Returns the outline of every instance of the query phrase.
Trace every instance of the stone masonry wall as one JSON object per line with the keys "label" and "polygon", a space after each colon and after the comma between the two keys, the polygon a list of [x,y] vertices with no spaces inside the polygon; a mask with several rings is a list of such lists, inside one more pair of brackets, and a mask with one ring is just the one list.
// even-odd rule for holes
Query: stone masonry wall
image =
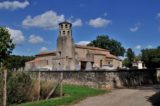
{"label": "stone masonry wall", "polygon": [[[41,71],[41,79],[44,80],[52,80],[56,81],[60,79],[61,73],[63,76],[63,83],[80,85],[84,85],[96,88],[110,89],[115,88],[133,87],[149,84],[153,84],[158,83],[157,76],[157,70],[153,69],[154,70],[128,70],[110,71]],[[32,76],[30,77],[37,79],[38,77],[38,71],[33,71],[35,72],[30,72],[28,73]]]}

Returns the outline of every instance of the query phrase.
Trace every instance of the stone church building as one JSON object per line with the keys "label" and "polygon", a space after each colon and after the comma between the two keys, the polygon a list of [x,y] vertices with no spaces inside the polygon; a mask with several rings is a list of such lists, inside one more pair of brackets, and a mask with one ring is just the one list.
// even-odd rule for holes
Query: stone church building
{"label": "stone church building", "polygon": [[45,52],[37,54],[35,59],[26,63],[25,71],[26,70],[34,70],[46,68],[50,70],[90,70],[95,68],[96,69],[101,69],[106,65],[110,65],[116,69],[117,68],[121,68],[122,66],[122,61],[117,57],[113,55],[107,50],[100,48],[95,47],[91,47],[79,45],[74,44],[74,41],[72,37],[72,24],[66,21],[59,24],[59,34],[57,40],[57,51]]}

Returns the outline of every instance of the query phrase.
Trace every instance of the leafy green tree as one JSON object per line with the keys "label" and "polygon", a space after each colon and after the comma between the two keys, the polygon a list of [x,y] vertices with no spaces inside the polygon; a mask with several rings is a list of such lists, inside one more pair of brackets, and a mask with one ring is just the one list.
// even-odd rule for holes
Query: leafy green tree
{"label": "leafy green tree", "polygon": [[110,51],[111,53],[112,54],[118,56],[124,56],[125,50],[124,46],[123,48],[121,44],[121,43],[113,39],[110,39],[108,36],[104,35],[99,35],[101,36],[97,36],[96,40],[91,41],[91,43],[90,43],[86,46],[90,46],[102,48]]}
{"label": "leafy green tree", "polygon": [[160,49],[158,48],[154,48],[156,49],[144,49],[140,52],[142,52],[142,60],[145,64],[147,68],[160,68]]}
{"label": "leafy green tree", "polygon": [[160,49],[160,46],[158,46],[157,49]]}
{"label": "leafy green tree", "polygon": [[8,65],[7,63],[6,67],[11,70],[12,70],[16,69],[14,70],[18,70],[20,68],[24,68],[25,66],[25,62],[29,61],[34,59],[36,57],[30,56],[22,56],[14,55],[10,55],[7,60]]}
{"label": "leafy green tree", "polygon": [[126,53],[126,57],[128,57],[123,61],[123,65],[127,67],[132,67],[132,64],[135,58],[135,55],[132,49],[130,48],[128,48]]}
{"label": "leafy green tree", "polygon": [[11,36],[6,28],[2,27],[0,27],[0,63],[3,63],[6,58],[11,54],[13,49],[14,49],[15,46],[12,41]]}

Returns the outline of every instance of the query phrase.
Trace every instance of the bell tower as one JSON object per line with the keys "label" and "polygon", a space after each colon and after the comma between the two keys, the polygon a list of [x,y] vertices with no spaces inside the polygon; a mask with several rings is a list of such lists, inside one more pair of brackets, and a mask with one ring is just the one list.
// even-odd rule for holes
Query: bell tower
{"label": "bell tower", "polygon": [[64,64],[65,67],[70,67],[66,69],[74,69],[75,63],[75,52],[74,41],[72,37],[72,24],[66,21],[65,21],[61,23],[59,23],[59,34],[57,40],[57,50],[59,55],[58,56],[65,59],[66,62]]}

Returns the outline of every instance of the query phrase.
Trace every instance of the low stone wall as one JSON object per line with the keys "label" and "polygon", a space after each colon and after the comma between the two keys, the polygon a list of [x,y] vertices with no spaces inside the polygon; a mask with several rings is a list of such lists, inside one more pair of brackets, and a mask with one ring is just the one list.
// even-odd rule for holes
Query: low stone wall
{"label": "low stone wall", "polygon": [[[149,84],[153,84],[158,83],[157,76],[157,70],[155,69],[152,69],[148,70],[127,70],[109,71],[41,71],[41,79],[44,80],[52,80],[56,81],[59,80],[61,75],[63,75],[63,83],[73,84],[91,86],[89,87],[100,88],[108,89],[117,88],[130,87],[134,87]],[[38,71],[33,71],[31,72],[28,73],[32,76],[30,77],[37,79],[38,77]]]}

